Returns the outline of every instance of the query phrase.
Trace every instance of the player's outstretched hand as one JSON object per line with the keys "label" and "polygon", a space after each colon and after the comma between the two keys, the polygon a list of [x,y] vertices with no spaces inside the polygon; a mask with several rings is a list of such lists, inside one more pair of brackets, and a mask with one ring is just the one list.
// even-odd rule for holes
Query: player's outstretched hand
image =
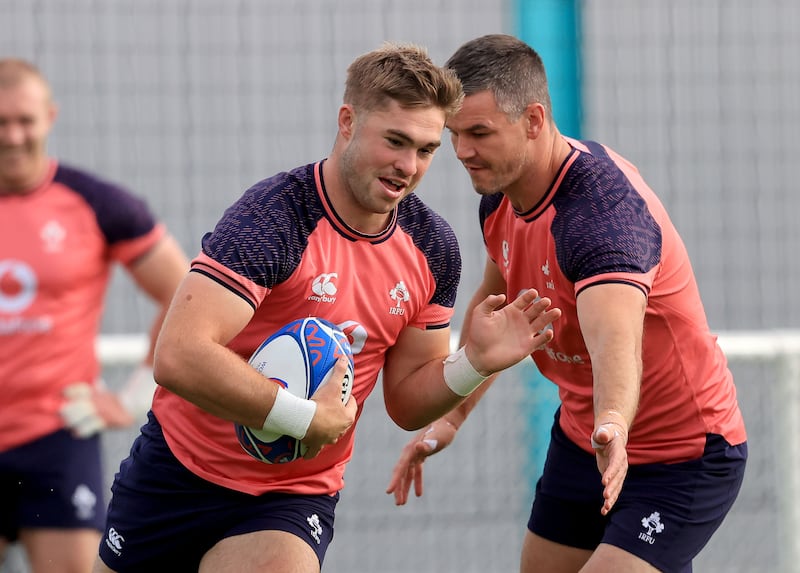
{"label": "player's outstretched hand", "polygon": [[615,423],[602,423],[595,428],[591,438],[591,442],[596,454],[597,465],[601,475],[601,481],[604,487],[604,503],[601,511],[601,515],[607,515],[617,501],[627,474],[628,466],[628,458],[626,449],[627,441],[627,429]]}
{"label": "player's outstretched hand", "polygon": [[135,421],[115,394],[101,387],[96,387],[84,382],[80,382],[69,385],[64,389],[63,394],[65,400],[60,410],[61,415],[66,427],[77,437],[84,438],[89,437],[106,428],[122,428],[130,426]]}
{"label": "player's outstretched hand", "polygon": [[336,443],[354,423],[357,410],[357,402],[351,394],[346,405],[342,403],[342,382],[347,369],[347,358],[340,358],[332,371],[330,380],[316,391],[311,399],[317,403],[316,411],[306,434],[302,441],[307,448],[303,458],[310,459],[318,455],[322,448],[327,445]]}
{"label": "player's outstretched hand", "polygon": [[457,429],[454,425],[443,418],[435,421],[428,427],[421,430],[406,444],[401,453],[400,457],[393,470],[391,479],[386,491],[387,494],[394,494],[396,505],[403,505],[407,502],[411,486],[414,485],[415,496],[420,497],[423,493],[423,465],[426,458],[440,451],[449,445],[454,439]]}
{"label": "player's outstretched hand", "polygon": [[562,315],[559,308],[550,308],[551,302],[549,298],[540,298],[534,288],[521,293],[512,303],[502,306],[506,300],[505,295],[490,295],[474,308],[465,349],[468,358],[474,369],[484,376],[503,370],[516,364],[534,351],[542,347],[553,338],[553,331],[550,325]]}

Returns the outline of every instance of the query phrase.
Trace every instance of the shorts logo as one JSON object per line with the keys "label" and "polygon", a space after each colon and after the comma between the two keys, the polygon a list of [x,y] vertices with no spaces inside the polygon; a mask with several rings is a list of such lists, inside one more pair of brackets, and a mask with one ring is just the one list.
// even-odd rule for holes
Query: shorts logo
{"label": "shorts logo", "polygon": [[97,498],[90,488],[84,484],[78,485],[73,494],[71,500],[76,512],[76,517],[81,520],[87,520],[92,518],[95,514],[95,509],[97,501]]}
{"label": "shorts logo", "polygon": [[323,529],[320,523],[319,518],[317,514],[314,514],[309,517],[307,517],[307,521],[310,527],[310,533],[311,535],[318,545],[321,543],[320,539]]}
{"label": "shorts logo", "polygon": [[642,518],[641,523],[644,528],[647,529],[647,532],[640,532],[638,536],[640,540],[644,541],[652,545],[655,543],[654,533],[662,533],[666,526],[660,521],[660,512],[653,512],[647,517]]}
{"label": "shorts logo", "polygon": [[113,527],[109,528],[107,537],[105,541],[106,545],[118,556],[121,556],[122,548],[122,543],[125,541],[122,535],[120,535]]}

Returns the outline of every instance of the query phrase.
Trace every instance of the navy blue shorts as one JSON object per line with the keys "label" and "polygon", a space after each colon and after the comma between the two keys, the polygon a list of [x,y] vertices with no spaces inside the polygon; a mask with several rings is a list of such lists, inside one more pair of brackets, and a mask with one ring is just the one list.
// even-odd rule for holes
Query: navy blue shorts
{"label": "navy blue shorts", "polygon": [[616,546],[643,559],[663,572],[690,573],[692,559],[697,555],[720,525],[736,499],[743,480],[747,455],[747,444],[731,446],[720,435],[708,434],[702,458],[675,464],[647,464],[630,466],[619,498],[608,516],[601,515],[603,489],[595,456],[584,451],[572,442],[559,427],[557,412],[551,435],[551,440],[542,476],[538,482],[528,527],[530,531],[546,539],[572,547],[595,549],[601,542]]}
{"label": "navy blue shorts", "polygon": [[151,571],[196,572],[205,553],[223,538],[257,531],[276,530],[288,532],[306,541],[316,553],[321,566],[328,546],[333,537],[334,513],[339,495],[297,495],[271,493],[255,496],[239,492],[213,484],[193,474],[176,459],[167,446],[160,426],[151,411],[141,433],[133,443],[130,455],[121,464],[112,486],[112,498],[109,506],[105,533],[100,545],[100,556],[105,564],[119,573]]}
{"label": "navy blue shorts", "polygon": [[0,453],[0,537],[15,541],[21,528],[63,528],[72,529],[89,528],[101,531],[104,523],[105,491],[101,461],[101,444],[99,435],[86,439],[74,438],[68,430],[61,430],[20,447]]}

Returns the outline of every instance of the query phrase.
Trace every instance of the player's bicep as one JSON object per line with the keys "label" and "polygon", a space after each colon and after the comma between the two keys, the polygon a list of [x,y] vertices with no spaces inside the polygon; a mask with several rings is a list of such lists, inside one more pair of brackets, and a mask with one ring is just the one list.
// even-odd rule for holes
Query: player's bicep
{"label": "player's bicep", "polygon": [[159,338],[159,346],[170,345],[179,346],[184,343],[199,344],[209,342],[225,345],[245,327],[254,314],[254,309],[247,301],[221,284],[200,273],[191,272],[186,275],[175,293]]}

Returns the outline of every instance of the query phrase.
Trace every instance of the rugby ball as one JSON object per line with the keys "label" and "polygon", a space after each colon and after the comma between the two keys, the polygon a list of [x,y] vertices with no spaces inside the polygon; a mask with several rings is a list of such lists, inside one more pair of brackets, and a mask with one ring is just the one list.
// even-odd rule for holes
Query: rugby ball
{"label": "rugby ball", "polygon": [[[329,321],[314,316],[290,322],[270,336],[258,347],[249,360],[250,365],[266,377],[271,379],[296,396],[308,399],[322,386],[327,383],[339,356],[346,355],[350,364],[342,382],[342,402],[347,404],[352,390],[354,365],[352,351],[347,337],[341,329]],[[290,462],[299,458],[305,453],[305,446],[296,438],[241,425],[237,423],[235,427],[237,438],[245,453],[262,462],[272,464]]]}

